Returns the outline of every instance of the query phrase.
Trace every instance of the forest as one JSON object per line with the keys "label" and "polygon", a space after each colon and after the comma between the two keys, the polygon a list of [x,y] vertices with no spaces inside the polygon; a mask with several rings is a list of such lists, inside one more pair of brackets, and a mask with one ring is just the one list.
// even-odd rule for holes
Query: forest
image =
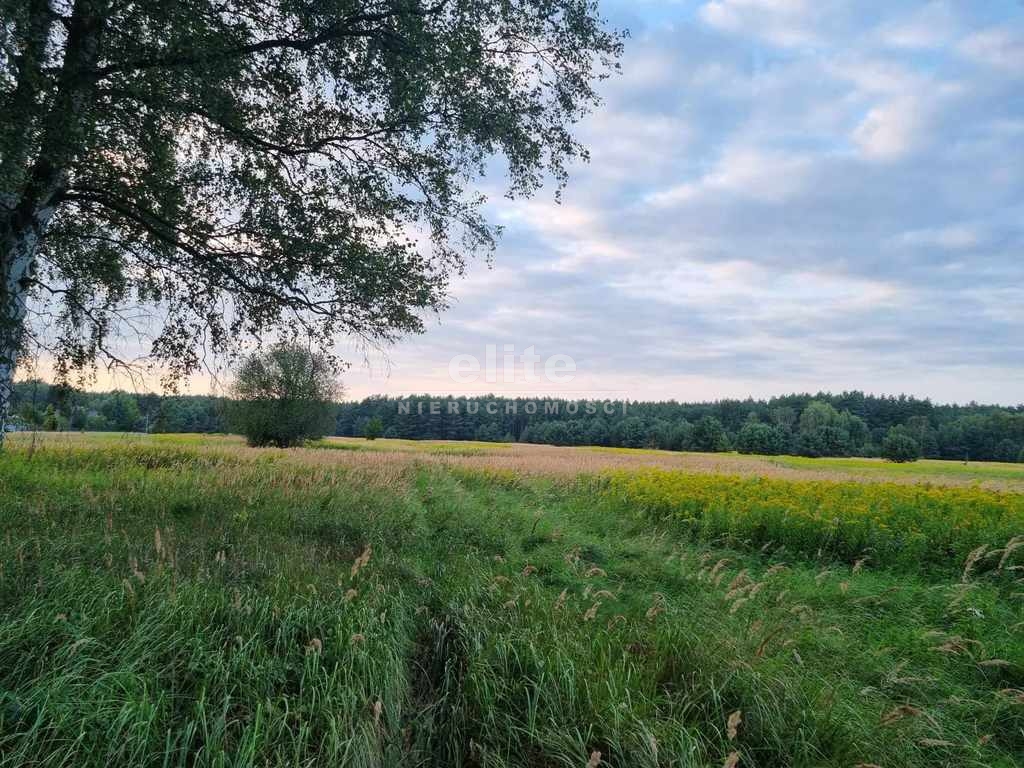
{"label": "forest", "polygon": [[[880,456],[887,437],[896,432],[911,439],[922,457],[978,461],[1024,462],[1024,406],[945,405],[909,396],[879,396],[854,391],[841,393],[791,394],[764,400],[723,400],[703,403],[618,401],[612,402],[513,399],[490,396],[453,398],[425,395],[406,398],[379,396],[338,404],[335,434],[339,436],[581,445],[690,451],[817,456]],[[226,431],[223,397],[134,394],[124,391],[97,393],[25,380],[16,386],[14,406],[17,427],[59,431],[112,431],[166,433]]]}

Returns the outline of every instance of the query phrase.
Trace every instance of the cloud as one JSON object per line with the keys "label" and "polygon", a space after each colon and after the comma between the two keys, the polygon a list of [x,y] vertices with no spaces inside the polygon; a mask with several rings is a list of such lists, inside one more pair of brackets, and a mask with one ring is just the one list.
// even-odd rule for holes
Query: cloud
{"label": "cloud", "polygon": [[921,148],[925,140],[925,132],[928,122],[926,105],[919,99],[911,97],[892,101],[883,105],[872,108],[851,134],[851,138],[868,157],[883,160],[892,160],[903,156]]}
{"label": "cloud", "polygon": [[991,28],[976,32],[965,38],[958,46],[958,51],[967,58],[986,65],[1015,75],[1017,79],[1024,77],[1024,27],[1019,26],[1014,28],[1008,27]]}
{"label": "cloud", "polygon": [[937,82],[923,78],[917,87],[894,90],[891,98],[871,108],[851,133],[851,139],[868,158],[886,161],[894,160],[928,149],[936,138],[940,128],[952,120],[962,119],[956,113],[969,89],[958,81]]}
{"label": "cloud", "polygon": [[816,24],[826,6],[830,4],[827,0],[736,0],[711,0],[700,8],[700,18],[707,24],[720,30],[735,34],[749,34],[777,45],[786,47],[807,45],[817,42]]}
{"label": "cloud", "polygon": [[945,0],[938,0],[924,5],[881,25],[877,32],[883,44],[896,48],[915,49],[930,49],[943,45],[955,38],[959,28],[959,19],[953,6]]}
{"label": "cloud", "polygon": [[724,194],[769,203],[781,203],[799,193],[804,187],[811,163],[808,158],[797,154],[777,151],[765,151],[750,147],[729,148],[714,169],[694,182],[681,184],[649,195],[646,199],[655,206],[666,207],[687,203],[708,195]]}
{"label": "cloud", "polygon": [[916,230],[903,233],[898,237],[898,242],[904,245],[930,247],[948,250],[958,250],[974,248],[982,243],[982,237],[976,228],[966,225],[961,225],[932,229]]}

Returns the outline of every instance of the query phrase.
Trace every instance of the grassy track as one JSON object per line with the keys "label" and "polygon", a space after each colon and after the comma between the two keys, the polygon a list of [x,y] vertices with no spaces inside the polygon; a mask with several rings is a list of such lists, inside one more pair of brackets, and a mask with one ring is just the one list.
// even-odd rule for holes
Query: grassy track
{"label": "grassy track", "polygon": [[[31,455],[21,442],[0,459],[0,764],[37,766],[587,766],[659,766],[721,766],[735,753],[739,766],[1015,766],[1024,750],[1024,606],[1020,576],[1024,550],[1007,551],[1021,500],[1014,494],[995,494],[1005,513],[980,532],[985,545],[916,561],[870,541],[864,554],[786,533],[787,516],[771,518],[777,530],[693,523],[748,505],[710,474],[698,488],[720,506],[687,506],[698,490],[670,473],[623,486],[622,468],[600,479],[518,472],[480,462],[478,445],[285,452],[244,450],[231,441],[170,438],[121,441],[110,437],[43,445]],[[956,515],[970,489],[862,486],[870,500],[937,493],[942,515]],[[763,480],[765,498],[814,499],[791,494],[790,480]]]}

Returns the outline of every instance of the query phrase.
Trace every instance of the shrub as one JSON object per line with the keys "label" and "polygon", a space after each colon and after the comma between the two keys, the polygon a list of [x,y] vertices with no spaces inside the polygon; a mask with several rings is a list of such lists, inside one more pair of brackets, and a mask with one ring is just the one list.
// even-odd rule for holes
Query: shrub
{"label": "shrub", "polygon": [[906,463],[915,461],[920,458],[920,447],[914,439],[900,430],[892,428],[884,440],[882,447],[882,457],[889,461],[897,463]]}
{"label": "shrub", "polygon": [[748,454],[774,455],[784,452],[785,437],[779,428],[759,422],[747,422],[742,428],[737,437],[736,446],[739,453]]}
{"label": "shrub", "polygon": [[237,372],[231,393],[233,398],[227,409],[228,422],[231,428],[245,436],[250,446],[294,447],[310,439],[318,439],[333,430],[336,407],[335,402],[341,392],[328,359],[296,344],[282,343],[248,357]]}
{"label": "shrub", "polygon": [[695,426],[692,433],[692,443],[695,450],[703,452],[723,452],[729,450],[729,444],[727,435],[723,426],[719,420],[711,416],[705,416]]}
{"label": "shrub", "polygon": [[374,440],[380,437],[384,430],[383,424],[380,418],[375,416],[367,422],[364,428],[364,437],[368,440]]}

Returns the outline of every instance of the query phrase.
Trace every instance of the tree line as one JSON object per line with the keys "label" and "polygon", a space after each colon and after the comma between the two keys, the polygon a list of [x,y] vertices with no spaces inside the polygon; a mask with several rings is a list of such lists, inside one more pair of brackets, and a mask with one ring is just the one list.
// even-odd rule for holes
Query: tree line
{"label": "tree line", "polygon": [[9,426],[19,429],[38,429],[52,431],[104,431],[170,433],[212,433],[225,432],[225,399],[212,396],[175,396],[146,393],[140,394],[120,390],[98,393],[31,380],[15,383]]}
{"label": "tree line", "polygon": [[[725,400],[703,403],[617,401],[606,403],[561,400],[541,401],[486,396],[470,398],[420,396],[405,398],[379,396],[337,404],[333,431],[335,435],[419,439],[442,439],[703,451],[816,456],[883,456],[887,445],[922,457],[980,461],[1024,461],[1024,406],[944,405],[908,396],[875,396],[857,392],[794,394],[763,400]],[[161,432],[228,432],[228,399],[214,396],[167,396],[120,391],[97,393],[26,380],[16,385],[13,411],[16,424],[24,428],[59,430]]]}
{"label": "tree line", "polygon": [[988,461],[1024,461],[1024,406],[942,405],[909,396],[877,396],[853,391],[840,393],[794,394],[763,400],[723,400],[701,403],[620,401],[596,403],[581,401],[536,401],[488,396],[469,398],[418,396],[410,398],[375,397],[339,405],[336,434],[343,436],[376,436],[413,439],[448,439],[702,451],[815,456],[896,456]]}

